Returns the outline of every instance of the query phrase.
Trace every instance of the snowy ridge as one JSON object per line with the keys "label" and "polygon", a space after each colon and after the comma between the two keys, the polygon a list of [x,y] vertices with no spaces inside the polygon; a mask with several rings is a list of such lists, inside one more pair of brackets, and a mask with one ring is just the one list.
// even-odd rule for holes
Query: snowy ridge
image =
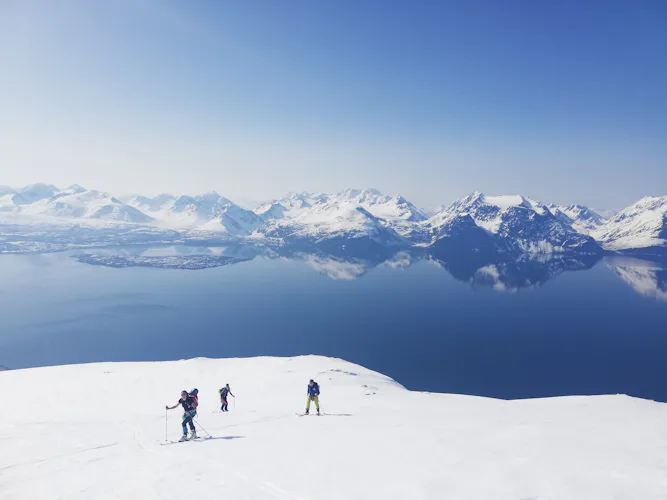
{"label": "snowy ridge", "polygon": [[87,191],[77,185],[49,197],[21,207],[21,213],[35,215],[53,217],[64,217],[76,219],[96,219],[110,221],[138,223],[152,222],[152,218],[132,207],[121,202],[109,194],[98,191]]}
{"label": "snowy ridge", "polygon": [[[268,222],[268,232],[285,232],[280,229],[291,224],[275,222],[277,220],[292,219],[299,229],[295,229],[294,234],[304,234],[310,230],[313,236],[324,233],[336,234],[345,227],[342,223],[346,214],[350,215],[350,229],[358,234],[359,224],[365,225],[357,216],[356,209],[363,214],[369,214],[377,220],[381,220],[383,225],[404,236],[410,233],[412,224],[426,220],[426,214],[401,196],[388,196],[374,189],[349,189],[333,195],[302,193],[292,193],[280,200],[275,200],[259,207],[254,211]],[[331,224],[329,228],[324,227],[328,219]],[[373,228],[367,226],[368,231],[373,232]]]}
{"label": "snowy ridge", "polygon": [[[506,500],[529,499],[606,500],[610,498],[656,500],[664,498],[664,454],[667,405],[625,396],[595,396],[506,401],[478,397],[408,391],[386,376],[342,360],[315,356],[291,358],[199,359],[164,362],[87,364],[1,372],[0,391],[12,394],[21,412],[0,413],[0,488],[3,500],[62,498],[73,499],[213,499],[221,496],[251,500],[312,498],[362,500],[381,498],[385,500],[461,498]],[[165,404],[174,405],[182,389],[199,388],[198,435],[212,437],[201,441],[164,446],[166,418],[168,440],[175,441],[180,437],[181,410],[165,411]],[[320,383],[323,417],[294,417],[305,405],[306,383],[312,377]],[[216,390],[229,382],[234,393],[228,414],[213,413],[220,401]]]}
{"label": "snowy ridge", "polygon": [[280,219],[288,217],[296,217],[311,207],[315,204],[328,201],[330,196],[320,193],[316,194],[303,192],[301,193],[289,193],[283,198],[279,200],[274,200],[261,205],[253,211],[264,220]]}
{"label": "snowy ridge", "polygon": [[49,198],[58,192],[58,188],[52,185],[42,184],[35,184],[24,187],[23,189],[17,191],[12,198],[13,203],[18,206],[23,205],[27,205],[44,199]]}
{"label": "snowy ridge", "polygon": [[397,233],[384,221],[374,216],[369,212],[353,202],[335,199],[314,204],[309,210],[303,211],[295,217],[270,220],[263,226],[262,231],[266,236],[279,239],[285,242],[294,241],[309,241],[313,243],[320,243],[326,240],[351,240],[363,238],[378,244],[398,244],[401,240]]}
{"label": "snowy ridge", "polygon": [[582,234],[590,235],[592,232],[597,230],[607,222],[606,218],[589,208],[582,205],[572,205],[566,206],[550,204],[548,207],[551,212],[562,220],[566,224],[570,225],[574,230]]}
{"label": "snowy ridge", "polygon": [[178,197],[168,194],[162,194],[152,198],[140,196],[135,196],[128,201],[129,204],[148,213],[162,226],[174,229],[190,229],[207,232],[227,233],[234,236],[246,236],[253,232],[261,225],[262,221],[256,214],[237,205],[230,200],[220,195],[214,191],[193,196],[183,195]]}
{"label": "snowy ridge", "polygon": [[646,197],[623,210],[592,234],[597,239],[602,242],[605,247],[611,250],[618,250],[637,249],[651,247],[667,247],[667,196],[661,197]]}
{"label": "snowy ridge", "polygon": [[166,207],[166,205],[175,201],[176,197],[169,194],[161,194],[152,198],[139,195],[132,197],[126,201],[127,204],[145,212],[158,212]]}
{"label": "snowy ridge", "polygon": [[585,253],[597,253],[601,250],[598,244],[590,237],[581,234],[552,214],[544,204],[521,196],[508,196],[492,197],[476,192],[455,202],[440,213],[430,218],[431,226],[436,227],[445,224],[455,216],[470,216],[478,226],[494,235],[500,246],[505,246],[507,250],[531,253],[564,253],[570,251]]}
{"label": "snowy ridge", "polygon": [[0,188],[0,224],[29,224],[48,221],[77,224],[82,220],[97,220],[115,223],[148,225],[164,230],[175,230],[200,239],[215,235],[230,239],[262,241],[270,245],[323,244],[344,247],[346,243],[414,247],[436,247],[458,252],[496,251],[517,254],[598,254],[604,251],[667,251],[667,197],[647,197],[609,219],[582,205],[548,205],[525,196],[491,196],[475,192],[441,209],[431,216],[401,196],[386,195],[375,189],[348,189],[335,194],[315,193],[290,193],[283,198],[262,204],[251,212],[214,191],[202,194],[177,196],[166,194],[150,197],[135,195],[121,200],[109,194],[75,185],[63,190],[47,184],[35,184],[21,189],[6,187]]}

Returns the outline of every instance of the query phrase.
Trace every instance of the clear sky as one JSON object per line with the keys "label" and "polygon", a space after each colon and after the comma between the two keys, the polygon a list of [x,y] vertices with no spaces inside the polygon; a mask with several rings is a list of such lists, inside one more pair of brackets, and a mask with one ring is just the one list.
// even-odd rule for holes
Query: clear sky
{"label": "clear sky", "polygon": [[42,180],[64,186],[73,183],[118,193],[198,192],[214,189],[235,200],[276,198],[288,191],[335,191],[350,187],[374,187],[392,194],[399,193],[428,208],[478,190],[491,194],[520,193],[546,201],[586,203],[599,208],[623,207],[644,195],[667,195],[667,1],[638,0],[486,0],[434,1],[392,0],[108,0],[0,0],[0,184],[21,185]]}

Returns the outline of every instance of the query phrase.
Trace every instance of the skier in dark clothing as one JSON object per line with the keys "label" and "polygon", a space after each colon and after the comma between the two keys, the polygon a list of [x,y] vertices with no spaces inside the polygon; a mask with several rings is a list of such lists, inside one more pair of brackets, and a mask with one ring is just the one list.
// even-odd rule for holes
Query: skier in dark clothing
{"label": "skier in dark clothing", "polygon": [[232,396],[233,397],[235,397],[231,391],[229,384],[226,384],[226,386],[219,390],[222,405],[221,407],[221,411],[226,412],[228,411],[228,402],[227,398],[228,394]]}
{"label": "skier in dark clothing", "polygon": [[311,401],[314,401],[318,415],[320,414],[320,410],[319,399],[320,389],[318,384],[312,379],[311,379],[307,387],[307,392],[308,396],[306,409],[305,414],[308,415],[310,409]]}
{"label": "skier in dark clothing", "polygon": [[181,393],[181,397],[177,403],[173,407],[166,406],[167,411],[177,408],[180,404],[183,408],[184,412],[182,423],[183,436],[181,437],[180,441],[184,441],[188,440],[187,433],[187,427],[189,424],[191,434],[189,439],[194,439],[197,437],[193,419],[196,415],[196,399],[186,392],[184,389]]}

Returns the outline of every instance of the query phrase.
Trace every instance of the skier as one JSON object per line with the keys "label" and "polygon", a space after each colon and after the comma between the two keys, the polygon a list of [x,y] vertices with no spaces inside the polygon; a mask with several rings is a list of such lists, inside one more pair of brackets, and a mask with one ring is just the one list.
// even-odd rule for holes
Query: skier
{"label": "skier", "polygon": [[193,419],[196,415],[196,401],[194,397],[187,393],[184,389],[181,393],[181,397],[177,403],[173,407],[165,406],[168,411],[176,408],[180,405],[182,405],[184,412],[182,422],[183,435],[179,441],[181,442],[188,440],[187,433],[187,424],[190,428],[191,434],[189,439],[195,439],[197,437]]}
{"label": "skier", "polygon": [[226,412],[228,411],[228,404],[227,397],[228,393],[230,396],[235,397],[231,391],[229,384],[226,384],[226,386],[219,390],[222,405],[221,407],[221,411]]}
{"label": "skier", "polygon": [[307,392],[308,396],[305,414],[308,415],[310,409],[311,401],[314,401],[316,406],[317,414],[320,415],[320,410],[319,399],[320,389],[318,384],[312,379],[311,379],[307,387]]}

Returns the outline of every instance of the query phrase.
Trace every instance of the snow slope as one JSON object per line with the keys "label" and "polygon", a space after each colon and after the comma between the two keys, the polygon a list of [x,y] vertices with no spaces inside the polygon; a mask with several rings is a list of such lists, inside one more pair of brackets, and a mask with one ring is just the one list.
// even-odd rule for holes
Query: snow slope
{"label": "snow slope", "polygon": [[363,190],[353,189],[348,189],[331,197],[334,199],[351,202],[357,204],[365,209],[376,217],[383,219],[389,222],[419,222],[427,219],[425,212],[418,208],[401,196],[392,196],[386,195],[377,190],[368,188]]}
{"label": "snow slope", "polygon": [[[457,395],[410,392],[386,377],[342,360],[311,356],[294,358],[210,359],[146,363],[106,363],[0,372],[0,392],[12,395],[14,410],[0,413],[0,495],[3,500],[80,499],[211,499],[424,500],[428,499],[559,500],[663,500],[666,490],[667,405],[623,396],[597,396],[508,401]],[[165,404],[175,405],[182,388],[200,390],[200,423],[213,439],[160,446],[165,438]],[[297,417],[305,403],[306,383],[312,376],[321,384],[323,416]],[[229,382],[235,395],[228,414],[212,413],[217,406],[217,389]],[[167,431],[170,441],[180,437],[180,410],[168,412]]]}
{"label": "snow slope", "polygon": [[384,245],[391,245],[398,244],[401,240],[397,233],[391,228],[389,223],[376,217],[353,201],[338,200],[335,199],[315,204],[295,217],[270,220],[262,227],[261,232],[268,237],[280,239],[285,243],[296,243],[306,241],[314,244],[337,241],[365,240]]}
{"label": "snow slope", "polygon": [[27,205],[50,197],[59,192],[59,189],[55,186],[48,184],[33,184],[27,186],[16,192],[13,198],[15,205]]}
{"label": "snow slope", "polygon": [[564,223],[569,225],[576,231],[582,234],[589,235],[594,231],[597,230],[607,222],[607,219],[598,213],[587,207],[582,205],[571,205],[567,206],[561,205],[549,204],[548,207],[553,214],[561,219]]}
{"label": "snow slope", "polygon": [[164,209],[166,205],[175,201],[176,197],[170,194],[161,194],[154,197],[148,197],[139,195],[129,198],[126,203],[129,205],[134,207],[143,212],[156,212]]}
{"label": "snow slope", "polygon": [[202,225],[201,229],[207,231],[222,232],[237,236],[245,236],[249,235],[255,231],[263,224],[263,220],[257,215],[253,211],[247,210],[231,202],[223,205],[218,208],[214,217],[208,222]]}
{"label": "snow slope", "polygon": [[58,193],[50,197],[22,207],[21,213],[25,214],[55,217],[94,219],[109,221],[139,223],[146,223],[152,221],[152,218],[133,207],[123,203],[109,194],[95,190],[87,191],[77,186],[67,191]]}
{"label": "snow slope", "polygon": [[457,201],[440,213],[432,217],[429,221],[432,226],[436,227],[455,215],[470,215],[477,225],[494,235],[499,243],[509,250],[528,253],[561,253],[565,252],[598,253],[602,250],[592,237],[580,234],[553,214],[544,204],[522,196],[488,196],[476,192]]}
{"label": "snow slope", "polygon": [[221,197],[216,191],[195,196],[183,195],[166,204],[157,212],[151,214],[154,218],[166,224],[170,227],[179,228],[184,228],[193,227],[209,221],[215,216],[221,205],[232,202],[228,199]]}
{"label": "snow slope", "polygon": [[620,212],[597,231],[590,233],[606,248],[610,250],[625,250],[667,246],[667,196],[660,197],[645,197]]}
{"label": "snow slope", "polygon": [[[412,226],[416,223],[427,219],[425,213],[401,196],[393,196],[386,195],[374,189],[349,189],[335,194],[290,193],[285,198],[267,203],[257,208],[255,212],[265,220],[270,222],[281,219],[294,219],[296,223],[301,225],[316,224],[321,228],[310,231],[322,233],[321,229],[322,215],[328,212],[332,218],[340,220],[341,212],[345,211],[355,219],[358,208],[362,209],[359,213],[366,213],[382,221],[385,226],[390,227],[400,235],[407,236],[414,230]],[[280,226],[290,224],[283,221],[273,225]],[[272,231],[270,223],[267,230]]]}
{"label": "snow slope", "polygon": [[14,193],[7,193],[9,194],[0,195],[0,212],[11,213],[15,213],[19,211],[20,207],[14,201]]}
{"label": "snow slope", "polygon": [[318,193],[316,194],[303,192],[301,193],[289,193],[283,198],[279,200],[275,200],[262,204],[253,211],[264,220],[281,219],[287,217],[296,217],[317,203],[329,201],[329,195]]}
{"label": "snow slope", "polygon": [[258,228],[263,223],[262,219],[253,212],[242,208],[214,191],[194,196],[184,195],[177,197],[165,194],[152,198],[137,196],[127,202],[148,213],[163,226],[176,229],[188,229],[207,232],[227,233],[236,236],[247,236]]}

